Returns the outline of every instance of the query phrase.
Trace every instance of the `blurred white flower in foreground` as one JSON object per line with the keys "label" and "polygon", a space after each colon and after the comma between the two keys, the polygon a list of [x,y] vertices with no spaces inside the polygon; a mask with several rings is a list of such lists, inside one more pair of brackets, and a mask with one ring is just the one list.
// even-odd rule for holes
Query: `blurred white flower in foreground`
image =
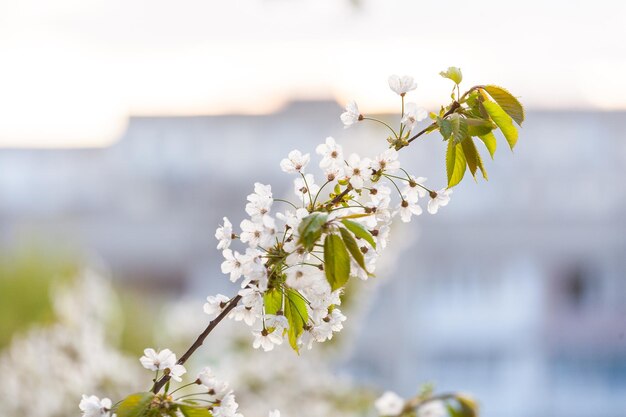
{"label": "blurred white flower in foreground", "polygon": [[109,417],[112,404],[111,400],[107,398],[100,399],[94,395],[90,396],[83,395],[79,405],[80,410],[83,412],[83,417]]}
{"label": "blurred white flower in foreground", "polygon": [[379,398],[375,402],[375,406],[378,412],[382,416],[396,416],[400,414],[404,407],[405,401],[395,393],[391,391],[387,391]]}
{"label": "blurred white flower in foreground", "polygon": [[[47,327],[36,327],[21,335],[14,337],[11,343],[0,355],[0,401],[3,417],[19,417],[26,416],[53,417],[77,415],[76,399],[86,392],[100,392],[111,398],[118,398],[125,393],[136,389],[144,380],[134,359],[125,356],[110,344],[109,340],[118,334],[110,334],[111,329],[105,323],[119,311],[117,301],[107,281],[92,271],[83,271],[71,284],[56,288],[51,295],[57,322]],[[93,413],[96,405],[94,398],[87,397],[82,407]],[[94,416],[108,416],[97,412]],[[103,399],[100,404],[106,406],[107,402]],[[121,329],[120,325],[112,329]],[[33,402],[33,394],[37,400]]]}
{"label": "blurred white flower in foreground", "polygon": [[434,401],[429,401],[425,403],[418,408],[417,417],[444,417],[448,415],[448,413],[445,405],[442,401],[436,400],[432,400]]}

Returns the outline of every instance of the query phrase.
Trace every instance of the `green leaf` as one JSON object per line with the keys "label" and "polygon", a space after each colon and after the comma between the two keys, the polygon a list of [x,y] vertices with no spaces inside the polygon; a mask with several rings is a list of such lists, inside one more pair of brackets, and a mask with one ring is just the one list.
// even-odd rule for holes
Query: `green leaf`
{"label": "green leaf", "polygon": [[290,344],[294,350],[298,351],[298,347],[297,343],[298,337],[302,334],[305,325],[308,321],[308,311],[303,296],[299,294],[296,290],[290,289],[286,289],[285,317],[286,317],[289,323],[288,336]]}
{"label": "green leaf", "polygon": [[448,144],[446,155],[446,167],[448,182],[448,189],[458,184],[463,178],[466,168],[466,159],[463,152],[462,146],[451,140]]}
{"label": "green leaf", "polygon": [[334,234],[330,234],[326,236],[324,244],[324,268],[326,277],[333,291],[343,287],[349,279],[350,269],[350,261],[348,252],[340,236]]}
{"label": "green leaf", "polygon": [[445,71],[443,71],[439,73],[442,77],[447,78],[451,80],[457,84],[457,85],[461,83],[462,79],[462,74],[460,68],[454,67],[450,67]]}
{"label": "green leaf", "polygon": [[467,164],[473,177],[476,178],[475,175],[477,169],[480,169],[484,179],[488,179],[487,174],[482,161],[480,154],[477,149],[472,139],[468,138],[462,142],[463,151],[466,158]]}
{"label": "green leaf", "polygon": [[340,228],[339,230],[345,245],[349,252],[360,267],[367,272],[363,254],[359,248],[358,244],[352,235],[348,230],[344,228]]}
{"label": "green leaf", "polygon": [[461,415],[464,417],[477,417],[479,409],[478,405],[474,399],[465,395],[460,394],[456,394],[455,397],[458,402],[460,406]]}
{"label": "green leaf", "polygon": [[508,115],[520,126],[521,126],[524,120],[525,116],[524,108],[517,98],[504,88],[493,85],[486,85],[484,88],[489,94]]}
{"label": "green leaf", "polygon": [[282,300],[283,296],[282,292],[278,289],[271,289],[273,290],[266,291],[264,295],[264,302],[265,310],[266,314],[276,314],[276,312],[282,308]]}
{"label": "green leaf", "polygon": [[468,127],[467,120],[459,115],[458,113],[453,113],[449,118],[452,128],[452,134],[451,138],[457,143],[461,143],[464,139],[468,137]]}
{"label": "green leaf", "polygon": [[501,130],[507,141],[511,149],[513,149],[518,139],[518,132],[513,123],[512,119],[497,103],[485,100],[482,104],[491,118]]}
{"label": "green leaf", "polygon": [[448,140],[452,134],[452,123],[447,119],[438,118],[437,123],[440,129],[440,132],[445,140]]}
{"label": "green leaf", "polygon": [[151,402],[155,395],[149,392],[142,392],[138,393],[132,394],[124,399],[118,406],[116,410],[117,417],[141,417],[145,415],[149,409]]}
{"label": "green leaf", "polygon": [[478,153],[472,139],[469,138],[460,143],[462,147],[466,162],[471,174],[475,179],[475,174],[478,167],[478,163],[477,161],[478,157]]}
{"label": "green leaf", "polygon": [[369,243],[376,250],[376,243],[373,237],[369,231],[363,226],[359,223],[353,221],[347,220],[342,220],[341,223],[357,237],[363,239]]}
{"label": "green leaf", "polygon": [[299,238],[298,243],[303,245],[306,250],[309,251],[313,250],[315,244],[322,234],[322,226],[326,223],[328,215],[325,213],[315,212],[304,218],[298,227]]}
{"label": "green leaf", "polygon": [[486,120],[477,118],[468,118],[466,119],[468,126],[468,136],[477,136],[484,135],[490,132],[494,129],[495,125],[490,120]]}
{"label": "green leaf", "polygon": [[368,217],[372,215],[371,213],[353,213],[353,214],[342,216],[337,219],[343,220],[341,219],[350,219],[359,218]]}
{"label": "green leaf", "polygon": [[197,406],[185,405],[182,404],[178,406],[180,411],[184,417],[212,417],[212,413],[208,409]]}
{"label": "green leaf", "polygon": [[484,135],[480,135],[479,137],[482,141],[488,150],[492,159],[494,158],[494,155],[496,150],[497,144],[495,135],[491,132],[488,133]]}

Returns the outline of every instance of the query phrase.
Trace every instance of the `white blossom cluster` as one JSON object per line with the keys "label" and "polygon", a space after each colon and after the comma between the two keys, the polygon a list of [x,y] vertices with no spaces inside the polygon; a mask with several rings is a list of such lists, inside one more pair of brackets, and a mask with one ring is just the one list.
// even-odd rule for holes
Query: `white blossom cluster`
{"label": "white blossom cluster", "polygon": [[[19,417],[33,415],[44,417],[72,416],[76,414],[76,400],[84,391],[101,392],[111,396],[118,396],[133,389],[142,382],[141,374],[132,359],[118,351],[110,341],[118,335],[110,333],[116,328],[106,325],[113,315],[119,314],[114,294],[107,280],[91,270],[85,270],[70,283],[55,288],[51,295],[53,302],[55,321],[51,325],[34,327],[25,333],[14,337],[11,343],[0,355],[0,400],[3,417]],[[94,415],[94,399],[89,397],[81,403],[90,416]],[[110,408],[110,403],[104,402],[99,408]]]}
{"label": "white blossom cluster", "polygon": [[[251,326],[254,337],[253,346],[268,351],[283,343],[288,333],[289,323],[282,308],[273,314],[267,313],[264,296],[269,290],[276,289],[284,294],[282,304],[288,303],[287,291],[306,301],[307,321],[297,341],[297,347],[312,347],[313,342],[323,342],[332,338],[334,333],[340,331],[346,318],[339,308],[342,288],[333,290],[325,277],[321,235],[313,250],[306,250],[300,240],[299,229],[304,219],[312,213],[320,212],[327,214],[327,225],[331,228],[342,219],[350,218],[372,234],[376,246],[359,239],[359,248],[363,254],[365,268],[352,260],[351,275],[365,280],[375,271],[377,258],[386,246],[391,223],[396,216],[405,223],[423,212],[421,202],[427,197],[427,212],[434,214],[449,202],[451,191],[445,188],[435,192],[425,187],[426,178],[410,175],[401,167],[398,150],[389,148],[372,157],[364,157],[354,153],[347,155],[334,138],[329,137],[316,148],[323,177],[320,182],[308,171],[312,155],[296,150],[291,151],[280,163],[281,171],[295,176],[293,189],[295,201],[275,200],[270,185],[256,183],[252,194],[248,195],[245,210],[249,217],[240,223],[238,233],[226,216],[215,234],[224,258],[221,269],[231,280],[241,285],[241,302],[229,313],[229,317]],[[401,131],[410,132],[426,114],[411,102],[403,107]],[[214,319],[228,306],[232,299],[221,294],[208,297],[203,311]],[[391,76],[389,80],[390,89],[402,96],[417,87],[412,77]],[[366,118],[360,114],[355,102],[351,102],[340,117],[346,127]],[[231,247],[236,238],[246,247],[237,250]],[[286,203],[277,210],[278,203]]]}
{"label": "white blossom cluster", "polygon": [[[397,417],[405,411],[406,401],[394,392],[390,391],[387,391],[375,401],[375,407],[379,415],[383,417]],[[442,400],[432,400],[426,401],[417,408],[416,417],[444,417],[449,415],[445,404]]]}

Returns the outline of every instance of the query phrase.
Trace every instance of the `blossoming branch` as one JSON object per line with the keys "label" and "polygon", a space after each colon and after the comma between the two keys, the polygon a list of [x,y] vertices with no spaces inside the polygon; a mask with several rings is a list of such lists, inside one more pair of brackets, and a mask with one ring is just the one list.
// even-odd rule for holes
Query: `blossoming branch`
{"label": "blossoming branch", "polygon": [[[327,341],[343,329],[346,317],[340,309],[344,287],[350,279],[366,280],[375,273],[377,260],[387,245],[391,223],[397,218],[405,223],[422,214],[424,203],[429,214],[435,214],[449,203],[453,187],[461,181],[468,168],[474,178],[478,170],[487,179],[487,174],[474,140],[482,142],[493,159],[496,148],[496,139],[493,132],[499,129],[512,149],[516,143],[518,134],[513,122],[522,125],[525,112],[518,100],[503,88],[491,85],[474,86],[461,95],[459,86],[463,76],[458,68],[451,67],[440,75],[453,81],[450,104],[431,114],[404,98],[418,87],[411,76],[390,76],[389,86],[400,98],[401,111],[398,129],[382,121],[362,114],[355,102],[350,102],[339,118],[347,128],[367,120],[388,127],[387,149],[369,157],[347,152],[330,136],[315,149],[323,175],[320,179],[308,172],[312,154],[293,149],[279,164],[282,171],[293,176],[293,200],[275,199],[270,185],[256,183],[247,200],[245,211],[249,217],[241,222],[237,231],[226,216],[215,234],[224,259],[220,269],[232,282],[240,284],[240,290],[232,297],[220,294],[209,296],[203,310],[212,321],[180,359],[170,350],[145,349],[141,364],[155,373],[150,391],[131,395],[114,406],[110,400],[85,396],[79,405],[85,417],[137,417],[141,416],[232,417],[240,416],[233,392],[225,382],[218,380],[207,367],[192,382],[170,391],[171,380],[181,382],[186,371],[184,364],[221,320],[227,317],[245,323],[251,330],[253,348],[269,351],[286,342],[296,351]],[[448,179],[447,186],[431,188],[424,177],[411,174],[402,168],[398,153],[419,137],[438,130],[447,144],[445,165]],[[409,415],[423,406],[431,410],[448,410],[443,404],[433,403],[435,396],[421,394],[417,400],[405,401],[388,392],[376,404],[382,415]],[[437,401],[455,401],[471,411],[473,403],[460,396],[450,395]],[[179,389],[197,384],[201,390],[195,394],[175,396]],[[417,125],[428,116],[432,122],[421,131]],[[279,416],[279,411],[272,411],[269,416]],[[428,415],[444,415],[433,411]]]}

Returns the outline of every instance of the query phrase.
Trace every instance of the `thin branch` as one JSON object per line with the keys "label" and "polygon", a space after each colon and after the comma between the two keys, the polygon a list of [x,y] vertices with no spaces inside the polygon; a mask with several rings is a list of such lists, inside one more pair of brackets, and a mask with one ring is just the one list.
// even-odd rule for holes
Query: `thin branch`
{"label": "thin branch", "polygon": [[[434,121],[433,123],[418,133],[407,140],[408,144],[422,135],[426,133],[433,127],[437,125]],[[460,106],[459,102],[455,101],[454,101],[451,106],[449,110],[444,114],[442,118],[444,118],[450,115],[456,111]]]}
{"label": "thin branch", "polygon": [[[237,294],[229,303],[219,315],[213,320],[209,324],[205,330],[200,334],[196,340],[180,358],[176,364],[183,365],[191,356],[203,343],[206,338],[221,321],[229,314],[232,309],[234,309],[243,296]],[[170,375],[165,375],[155,383],[152,392],[156,395],[161,389],[170,379]]]}

